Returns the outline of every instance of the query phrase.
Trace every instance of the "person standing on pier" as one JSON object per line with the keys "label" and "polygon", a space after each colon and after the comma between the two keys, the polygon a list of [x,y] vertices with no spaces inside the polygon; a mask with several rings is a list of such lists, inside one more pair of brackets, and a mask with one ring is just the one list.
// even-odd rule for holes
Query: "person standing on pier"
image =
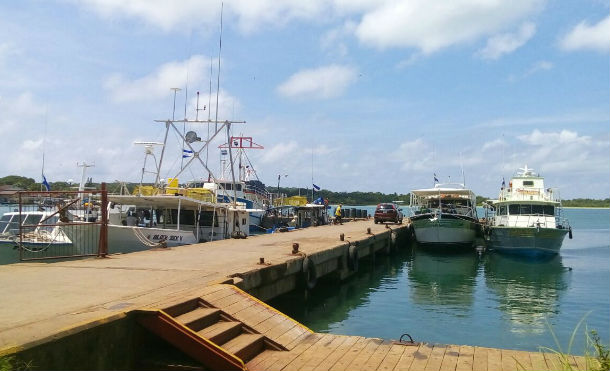
{"label": "person standing on pier", "polygon": [[335,221],[342,225],[342,204],[339,204],[336,209],[335,212]]}

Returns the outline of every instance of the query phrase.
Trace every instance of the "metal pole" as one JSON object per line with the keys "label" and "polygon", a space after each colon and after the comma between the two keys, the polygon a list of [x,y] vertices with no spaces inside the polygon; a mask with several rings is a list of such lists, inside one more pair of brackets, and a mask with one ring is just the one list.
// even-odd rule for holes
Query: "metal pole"
{"label": "metal pole", "polygon": [[21,224],[22,224],[21,218],[22,212],[22,193],[18,191],[19,199],[19,217],[18,219],[19,223],[19,227],[20,241],[19,245],[20,257],[20,261],[24,260],[23,259],[23,237],[22,228]]}
{"label": "metal pole", "polygon": [[101,202],[102,222],[100,228],[100,236],[98,250],[98,256],[102,257],[106,257],[108,253],[108,203],[106,183],[102,181],[101,186],[102,197]]}

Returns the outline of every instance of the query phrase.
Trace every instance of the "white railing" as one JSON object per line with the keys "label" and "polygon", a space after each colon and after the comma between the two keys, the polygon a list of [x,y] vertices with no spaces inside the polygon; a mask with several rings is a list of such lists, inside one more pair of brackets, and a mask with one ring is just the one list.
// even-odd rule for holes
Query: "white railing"
{"label": "white railing", "polygon": [[511,201],[537,201],[556,202],[560,202],[559,190],[555,189],[549,188],[545,190],[541,188],[531,188],[527,187],[525,188],[512,188],[502,189],[500,193],[499,200],[504,201],[510,200]]}

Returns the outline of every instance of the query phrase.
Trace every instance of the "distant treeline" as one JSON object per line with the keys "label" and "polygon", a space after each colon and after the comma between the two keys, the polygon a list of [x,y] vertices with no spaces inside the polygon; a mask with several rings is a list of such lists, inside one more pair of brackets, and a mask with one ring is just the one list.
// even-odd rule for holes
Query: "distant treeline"
{"label": "distant treeline", "polygon": [[[330,204],[363,205],[375,205],[379,203],[401,201],[406,205],[409,203],[410,194],[386,194],[379,192],[335,192],[323,189],[314,193],[314,198],[322,197],[329,200]],[[9,185],[21,188],[21,189],[35,191],[44,190],[43,184],[36,182],[35,179],[13,175],[0,178],[0,185]],[[596,199],[579,198],[571,200],[563,200],[562,205],[568,207],[610,207],[610,198],[602,199]],[[280,187],[279,192],[289,196],[302,195],[311,199],[311,189],[287,187]],[[50,185],[52,190],[58,190],[63,191],[76,189],[78,184],[63,182],[52,182]],[[107,183],[107,188],[110,193],[119,193],[122,183],[112,182],[114,183]],[[99,189],[101,184],[89,181],[85,187]],[[133,191],[137,183],[124,183],[130,193]],[[477,196],[477,205],[481,205],[483,201],[488,200],[488,197]],[[268,191],[275,193],[277,192],[277,188],[269,186]]]}

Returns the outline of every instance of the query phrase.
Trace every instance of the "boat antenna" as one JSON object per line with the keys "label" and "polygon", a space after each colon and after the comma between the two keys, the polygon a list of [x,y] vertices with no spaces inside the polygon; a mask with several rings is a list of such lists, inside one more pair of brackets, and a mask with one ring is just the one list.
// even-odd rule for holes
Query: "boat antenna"
{"label": "boat antenna", "polygon": [[44,131],[42,147],[42,161],[41,176],[42,174],[41,190],[42,192],[42,188],[46,182],[46,179],[44,174],[45,162],[45,156],[46,136],[47,132],[48,110],[48,103],[45,107]]}
{"label": "boat antenna", "polygon": [[[208,105],[208,115],[207,136],[207,141],[209,144],[210,136],[210,125],[209,123],[211,119],[211,103],[212,83],[213,63],[213,59],[210,55],[210,73],[209,84]],[[205,164],[207,168],[208,166],[209,150],[209,146],[206,146],[206,159]],[[208,174],[208,178],[209,178],[211,174]]]}
{"label": "boat antenna", "polygon": [[[188,94],[189,70],[191,59],[192,51],[191,53],[192,39],[193,31],[191,30],[189,41],[189,57],[187,61],[186,75],[185,86],[184,111],[184,115],[183,130],[182,137],[184,138],[186,133],[187,110]],[[182,170],[184,166],[184,149],[185,151],[184,139],[182,141],[181,165]]]}
{"label": "boat antenna", "polygon": [[312,204],[314,200],[314,185],[313,187],[314,182],[313,171],[314,153],[314,149],[312,146],[311,153],[311,174],[312,192],[312,202],[311,200]]}
{"label": "boat antenna", "polygon": [[460,161],[461,173],[463,181],[463,186],[465,189],[466,185],[464,171],[462,157],[462,152],[459,153]]}
{"label": "boat antenna", "polygon": [[224,2],[221,3],[220,26],[219,45],[218,60],[217,83],[216,99],[215,124],[215,131],[217,131],[218,112],[219,100],[219,90],[220,80],[221,58],[222,42],[223,20],[223,12]]}

